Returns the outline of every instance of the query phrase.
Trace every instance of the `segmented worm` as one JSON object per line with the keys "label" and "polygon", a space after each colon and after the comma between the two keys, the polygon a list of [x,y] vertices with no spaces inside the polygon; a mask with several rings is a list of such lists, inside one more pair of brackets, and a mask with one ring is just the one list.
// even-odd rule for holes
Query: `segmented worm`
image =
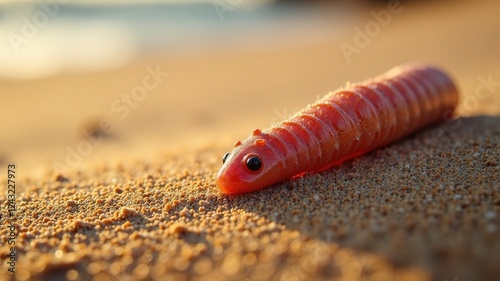
{"label": "segmented worm", "polygon": [[386,145],[422,128],[442,120],[451,114],[458,103],[458,91],[450,77],[442,71],[434,67],[425,65],[407,65],[394,68],[383,75],[371,80],[356,84],[349,84],[345,87],[330,93],[315,103],[308,106],[287,120],[279,123],[264,131],[256,130],[245,141],[236,143],[234,150],[223,157],[223,165],[218,174],[216,182],[222,192],[226,194],[235,194],[255,191],[308,171],[316,171]]}

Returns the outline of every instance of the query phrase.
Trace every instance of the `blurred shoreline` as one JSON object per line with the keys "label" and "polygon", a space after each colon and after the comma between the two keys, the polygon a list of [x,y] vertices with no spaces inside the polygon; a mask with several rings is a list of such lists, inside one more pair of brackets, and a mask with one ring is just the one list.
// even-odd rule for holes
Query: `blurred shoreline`
{"label": "blurred shoreline", "polygon": [[6,5],[0,7],[0,59],[0,79],[36,79],[69,72],[91,72],[118,68],[141,57],[148,57],[160,55],[178,56],[188,56],[226,50],[255,50],[261,48],[308,45],[320,42],[339,34],[339,30],[348,23],[347,16],[338,11],[333,13],[317,6],[301,6],[287,5],[278,7],[274,5],[240,5],[233,7],[219,7],[212,3],[193,3],[182,5],[178,3],[121,5],[59,5],[55,2],[41,3]]}

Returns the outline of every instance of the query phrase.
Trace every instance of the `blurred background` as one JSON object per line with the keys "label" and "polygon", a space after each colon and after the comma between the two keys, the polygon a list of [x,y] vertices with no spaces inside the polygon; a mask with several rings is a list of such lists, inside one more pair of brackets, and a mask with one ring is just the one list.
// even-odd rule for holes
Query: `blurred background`
{"label": "blurred background", "polygon": [[500,40],[499,1],[275,1],[225,0],[203,1],[51,1],[0,1],[0,154],[0,163],[17,163],[22,174],[33,176],[59,169],[78,169],[95,162],[118,161],[135,157],[151,157],[162,151],[181,151],[215,146],[230,149],[236,140],[243,139],[255,128],[266,128],[349,81],[356,82],[375,76],[399,64],[417,61],[435,64],[447,70],[459,85],[462,96],[459,112],[462,116],[481,115],[498,115],[500,111]]}

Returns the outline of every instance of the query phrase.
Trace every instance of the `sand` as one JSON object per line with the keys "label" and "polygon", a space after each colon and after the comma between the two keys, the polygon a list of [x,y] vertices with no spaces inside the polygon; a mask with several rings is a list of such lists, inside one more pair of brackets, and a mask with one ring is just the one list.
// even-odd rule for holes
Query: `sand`
{"label": "sand", "polygon": [[[499,81],[499,25],[495,15],[499,4],[462,2],[453,6],[411,6],[349,64],[338,50],[339,42],[352,40],[353,33],[348,31],[340,38],[296,48],[214,53],[187,58],[156,57],[144,59],[115,71],[82,75],[72,74],[28,82],[1,81],[1,93],[12,93],[8,103],[1,104],[2,120],[15,115],[3,124],[1,149],[2,183],[6,183],[7,165],[15,162],[17,167],[16,280],[372,280],[494,280],[499,275],[500,243],[500,87],[479,94],[475,91],[484,79]],[[422,130],[400,141],[320,173],[312,173],[251,194],[227,196],[220,193],[214,182],[222,157],[236,140],[245,138],[255,127],[263,128],[346,82],[363,80],[409,60],[420,60],[441,65],[451,72],[459,86],[462,99],[455,120]],[[171,74],[126,119],[120,120],[109,108],[110,104],[142,79],[147,67],[156,66]],[[95,122],[110,114],[117,129],[109,134],[73,167],[67,160],[67,147],[76,149],[86,137],[81,134],[82,128],[99,135]],[[0,279],[15,278],[8,271],[8,219],[6,193],[2,191]],[[56,169],[54,163],[72,166],[62,170]],[[369,15],[356,24],[363,26]],[[427,44],[416,44],[415,37]]]}

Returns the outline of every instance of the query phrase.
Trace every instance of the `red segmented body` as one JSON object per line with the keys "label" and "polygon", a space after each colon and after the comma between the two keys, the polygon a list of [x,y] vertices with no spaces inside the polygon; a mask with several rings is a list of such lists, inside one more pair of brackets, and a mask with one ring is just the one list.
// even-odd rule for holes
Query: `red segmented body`
{"label": "red segmented body", "polygon": [[452,80],[442,71],[434,67],[422,65],[414,65],[402,67],[396,67],[380,77],[358,84],[353,84],[328,94],[317,102],[310,105],[287,120],[278,124],[263,132],[256,130],[246,141],[237,143],[235,149],[224,157],[224,163],[217,176],[217,183],[222,193],[233,194],[255,191],[307,171],[315,171],[393,142],[421,128],[442,120],[452,113],[458,102],[458,92]]}

